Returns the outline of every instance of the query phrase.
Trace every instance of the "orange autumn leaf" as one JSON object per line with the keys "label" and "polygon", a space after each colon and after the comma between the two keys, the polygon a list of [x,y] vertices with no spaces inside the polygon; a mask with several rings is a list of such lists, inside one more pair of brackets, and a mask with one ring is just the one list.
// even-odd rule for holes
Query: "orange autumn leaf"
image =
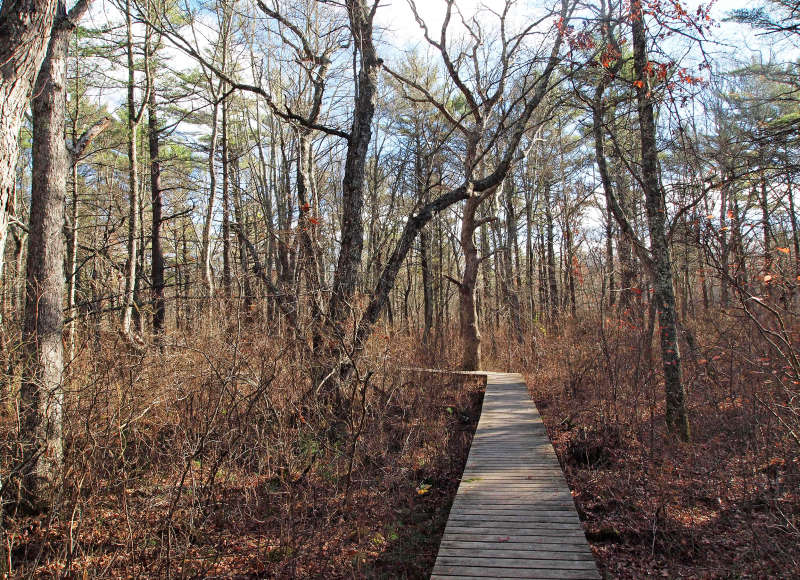
{"label": "orange autumn leaf", "polygon": [[790,255],[790,249],[787,247],[777,247],[776,249],[777,251],[788,255],[789,253]]}
{"label": "orange autumn leaf", "polygon": [[320,219],[313,217],[309,217],[308,220],[311,224],[315,225],[319,224]]}
{"label": "orange autumn leaf", "polygon": [[638,80],[634,81],[633,85],[638,88],[643,88],[644,86],[644,82],[641,80]]}

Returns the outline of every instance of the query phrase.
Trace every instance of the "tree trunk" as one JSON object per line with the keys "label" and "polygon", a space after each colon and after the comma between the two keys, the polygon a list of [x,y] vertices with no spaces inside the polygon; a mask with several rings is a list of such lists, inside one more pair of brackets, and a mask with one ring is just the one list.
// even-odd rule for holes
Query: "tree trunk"
{"label": "tree trunk", "polygon": [[540,226],[538,234],[538,250],[539,254],[538,267],[539,293],[539,297],[540,313],[542,318],[548,315],[547,310],[549,302],[549,296],[547,280],[546,266],[547,260],[544,230]]}
{"label": "tree trunk", "polygon": [[554,226],[551,208],[550,185],[548,184],[545,190],[545,204],[546,232],[546,256],[547,262],[546,266],[547,272],[549,311],[551,322],[557,320],[559,308],[559,303],[558,286],[556,272],[554,246]]}
{"label": "tree trunk", "polygon": [[574,254],[573,241],[573,236],[569,212],[566,206],[568,200],[564,199],[564,240],[566,255],[566,267],[568,291],[568,300],[570,307],[570,314],[574,317],[576,314],[576,302],[575,279],[577,272],[578,264],[577,259]]}
{"label": "tree trunk", "polygon": [[[247,225],[242,205],[241,173],[239,167],[239,159],[240,151],[237,150],[234,160],[233,169],[233,194],[232,199],[234,211],[234,218],[237,225],[247,231]],[[254,299],[249,273],[247,252],[244,243],[240,240],[238,246],[240,270],[243,281],[243,304],[245,312],[250,315],[255,300]]]}
{"label": "tree trunk", "polygon": [[148,139],[150,162],[150,181],[152,218],[151,231],[151,273],[153,304],[152,324],[154,334],[163,334],[165,319],[165,269],[164,258],[161,241],[162,205],[161,167],[160,152],[160,132],[157,115],[157,105],[154,87],[151,86],[148,97]]}
{"label": "tree trunk", "polygon": [[476,287],[480,261],[474,241],[474,234],[476,227],[476,213],[481,199],[473,195],[466,200],[463,213],[460,240],[465,262],[464,269],[461,282],[459,286],[459,318],[463,352],[462,359],[462,370],[469,371],[481,370],[481,336],[479,328],[476,304]]}
{"label": "tree trunk", "polygon": [[[480,287],[477,282],[475,291],[477,319],[478,323],[493,332],[499,323],[495,321],[494,317],[499,315],[499,306],[497,297],[501,294],[497,290],[498,272],[492,277],[492,271],[496,269],[496,259],[494,266],[488,257],[491,253],[488,226],[485,220],[486,211],[480,213],[481,226],[475,230],[480,232],[479,242],[480,246],[479,255],[488,259],[480,260]],[[494,290],[492,281],[496,282]]]}
{"label": "tree trunk", "polygon": [[661,333],[661,350],[665,381],[666,401],[665,419],[670,432],[685,441],[689,439],[689,423],[686,408],[685,393],[681,377],[681,362],[677,339],[677,322],[670,250],[666,233],[666,216],[665,197],[659,181],[655,119],[653,98],[648,88],[645,22],[641,4],[635,1],[631,6],[631,18],[635,73],[637,80],[637,100],[641,149],[642,179],[654,266],[654,291]]}
{"label": "tree trunk", "polygon": [[794,194],[792,183],[791,174],[787,174],[787,193],[791,227],[793,248],[794,251],[795,269],[794,273],[796,277],[796,280],[800,281],[800,237],[798,234],[798,229],[797,216],[795,211]]}
{"label": "tree trunk", "polygon": [[526,257],[526,281],[528,296],[527,304],[528,312],[529,328],[533,328],[532,323],[536,313],[536,305],[534,275],[534,255],[533,232],[533,197],[530,184],[525,183],[525,203],[526,235],[525,239]]}
{"label": "tree trunk", "polygon": [[614,307],[616,300],[614,253],[613,236],[614,236],[613,219],[613,214],[607,201],[605,230],[606,236],[606,262],[605,266],[606,274],[606,286],[608,294],[608,303],[609,307]]}
{"label": "tree trunk", "polygon": [[698,271],[699,275],[704,311],[707,311],[709,307],[709,293],[707,285],[705,265],[706,261],[705,252],[703,252],[703,238],[701,230],[700,219],[697,213],[694,212],[692,222],[695,228],[694,235],[694,240],[699,253],[698,259],[699,265]]}
{"label": "tree trunk", "polygon": [[[760,178],[760,187],[759,204],[761,211],[762,238],[763,242],[763,271],[765,275],[771,273],[773,269],[773,259],[771,251],[771,227],[769,219],[769,207],[768,202],[766,177],[763,169]],[[767,284],[768,288],[771,285]]]}
{"label": "tree trunk", "polygon": [[208,162],[209,184],[208,203],[202,233],[201,248],[201,271],[208,299],[213,298],[214,288],[213,270],[211,264],[211,230],[213,219],[217,177],[215,161],[218,134],[217,130],[219,110],[219,101],[214,101],[211,125],[211,136],[209,144]]}
{"label": "tree trunk", "polygon": [[135,103],[135,76],[133,46],[133,27],[130,0],[126,0],[125,7],[126,14],[128,82],[127,86],[128,132],[128,176],[129,202],[128,225],[128,243],[122,323],[123,333],[128,337],[131,333],[131,327],[133,318],[134,296],[137,273],[139,222],[139,208],[141,204],[139,190],[137,139],[138,120]]}
{"label": "tree trunk", "polygon": [[321,348],[312,370],[312,380],[321,397],[326,400],[337,399],[342,376],[338,376],[344,355],[335,338],[342,334],[341,325],[352,312],[354,295],[357,287],[364,239],[364,228],[362,215],[367,154],[372,134],[372,123],[375,111],[380,62],[373,41],[373,23],[374,13],[363,0],[346,0],[351,32],[360,55],[352,122],[348,139],[342,187],[341,243],[328,306],[328,314],[323,332],[326,336],[325,347]]}
{"label": "tree trunk", "polygon": [[69,15],[61,13],[53,27],[47,52],[37,79],[32,106],[33,114],[32,179],[28,258],[26,268],[26,296],[23,329],[24,358],[23,377],[20,392],[21,486],[19,499],[23,508],[37,512],[46,505],[63,463],[62,431],[63,427],[63,299],[65,291],[64,265],[66,254],[63,235],[64,219],[64,202],[69,161],[64,138],[64,121],[66,114],[66,65],[70,32],[74,29],[73,17],[76,21],[88,7],[86,0],[78,3]]}
{"label": "tree trunk", "polygon": [[720,227],[719,231],[720,249],[720,256],[719,258],[722,271],[720,290],[720,306],[726,309],[729,305],[729,289],[730,261],[729,257],[730,251],[726,222],[729,203],[730,189],[730,185],[726,183],[721,187],[720,196]]}
{"label": "tree trunk", "polygon": [[517,343],[522,344],[524,339],[521,316],[521,306],[517,291],[519,286],[514,284],[513,259],[513,254],[518,245],[517,236],[517,221],[514,203],[514,187],[513,178],[510,177],[504,181],[503,189],[506,218],[506,249],[504,255],[504,272],[506,300],[512,327]]}
{"label": "tree trunk", "polygon": [[433,290],[430,269],[430,237],[425,229],[420,234],[420,256],[423,291],[424,317],[423,344],[428,344],[430,340],[430,335],[433,324]]}
{"label": "tree trunk", "polygon": [[222,281],[225,298],[229,299],[231,295],[230,225],[229,161],[228,126],[228,111],[227,98],[222,103],[221,144],[222,166],[222,230],[223,262]]}
{"label": "tree trunk", "polygon": [[[70,228],[69,245],[67,257],[68,278],[67,299],[67,305],[66,310],[69,321],[67,328],[68,340],[68,361],[72,362],[76,353],[76,343],[77,309],[75,308],[76,292],[78,280],[78,272],[77,264],[79,240],[79,214],[78,210],[79,200],[77,163],[73,163],[71,168],[72,178],[71,185]],[[73,143],[77,142],[78,138],[77,126],[80,100],[76,90],[74,116],[72,130]]]}
{"label": "tree trunk", "polygon": [[[634,305],[634,295],[633,288],[636,283],[637,277],[637,263],[634,254],[631,240],[621,233],[620,233],[617,239],[617,254],[620,265],[620,284],[618,306],[619,310],[623,312],[628,311],[629,316],[633,314],[631,310]],[[621,203],[624,205],[630,201],[629,198],[631,194],[630,190],[620,190]]]}
{"label": "tree trunk", "polygon": [[376,102],[379,63],[372,37],[372,21],[374,14],[363,0],[347,0],[347,4],[353,37],[360,51],[360,63],[353,119],[347,149],[342,187],[342,203],[341,246],[333,283],[328,315],[335,324],[341,323],[350,313],[351,303],[357,284],[364,238],[362,211],[364,199],[364,187],[367,152],[371,140],[372,124]]}
{"label": "tree trunk", "polygon": [[25,2],[4,1],[0,9],[0,97],[0,278],[2,278],[7,234],[13,207],[19,146],[18,140],[20,128],[34,82],[47,49],[49,35],[58,3],[54,0],[33,0]]}

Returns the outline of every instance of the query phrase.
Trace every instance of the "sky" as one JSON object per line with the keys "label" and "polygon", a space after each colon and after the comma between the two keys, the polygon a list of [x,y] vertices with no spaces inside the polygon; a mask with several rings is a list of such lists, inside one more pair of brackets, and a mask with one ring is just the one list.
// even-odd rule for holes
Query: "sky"
{"label": "sky", "polygon": [[[378,24],[385,29],[384,40],[396,46],[414,46],[422,37],[407,0],[383,0],[377,13],[376,19]],[[758,36],[747,27],[734,23],[721,22],[731,10],[738,8],[753,7],[756,3],[746,0],[719,0],[712,6],[712,16],[719,24],[715,36],[716,40],[745,51],[750,47],[763,50],[775,41],[768,42]],[[438,31],[445,13],[445,4],[443,0],[416,0],[418,10],[432,31]],[[469,16],[481,7],[499,9],[504,3],[500,0],[457,0],[457,4],[465,15]],[[528,0],[518,0],[512,12],[512,20],[525,21],[540,2]],[[700,3],[694,0],[684,2],[689,10],[695,10]]]}
{"label": "sky", "polygon": [[[760,36],[748,26],[722,21],[732,9],[754,5],[746,0],[719,0],[713,6],[712,15],[716,21],[711,40],[706,47],[708,53],[721,62],[735,59],[739,62],[746,62],[754,58],[768,60],[771,54],[778,53],[783,60],[790,52],[795,57],[799,56],[797,49],[785,43],[777,42],[774,36],[768,37]],[[402,57],[404,51],[426,46],[407,0],[381,0],[376,19],[376,28],[381,56],[389,62]],[[110,0],[95,1],[83,24],[100,28],[108,22],[122,22],[121,14],[112,4]],[[445,11],[445,0],[416,0],[418,11],[428,25],[432,35],[437,36]],[[517,0],[508,19],[512,26],[521,26],[530,22],[532,15],[541,10],[542,0]],[[504,3],[500,0],[457,0],[457,5],[467,18],[482,8],[487,17],[486,8],[498,10]],[[107,91],[96,98],[109,104],[112,110],[118,109],[126,97],[118,91]],[[170,60],[176,68],[190,68],[193,64],[191,58],[175,49],[167,49],[171,51]],[[699,3],[695,0],[689,0],[685,2],[689,10],[695,9]],[[454,14],[451,25],[455,30],[459,26],[458,19]],[[119,80],[124,81],[124,70],[119,73]]]}
{"label": "sky", "polygon": [[[753,60],[768,60],[777,53],[780,60],[799,57],[797,48],[786,43],[776,42],[774,35],[767,37],[759,34],[748,26],[723,21],[732,9],[754,5],[746,0],[719,0],[713,5],[712,14],[715,21],[706,50],[721,66],[732,67],[734,62],[741,64]],[[382,0],[376,16],[376,32],[379,54],[389,63],[403,59],[405,52],[416,48],[429,49],[407,0]],[[93,96],[97,103],[105,104],[116,117],[125,106],[126,94],[124,87],[127,74],[121,66],[108,72],[118,80],[118,87],[95,90]],[[111,22],[122,23],[122,13],[112,4],[113,0],[96,0],[83,25],[100,28]],[[526,26],[537,12],[542,13],[541,5],[555,0],[516,0],[507,21],[510,28]],[[416,0],[417,9],[427,24],[432,36],[437,37],[446,9],[445,0]],[[505,3],[501,0],[455,0],[466,19],[478,11],[482,11],[484,21],[498,22],[496,18],[487,9],[500,10]],[[174,47],[166,46],[171,68],[175,70],[187,70],[195,67],[192,58]],[[207,131],[206,127],[191,126],[183,122],[180,131],[193,140]],[[450,24],[455,36],[460,24],[458,15],[454,14]],[[208,47],[213,40],[201,38],[207,33],[213,34],[212,29],[205,29],[198,38]],[[685,5],[690,12],[698,6],[697,0],[686,0]],[[550,25],[550,17],[545,22]]]}

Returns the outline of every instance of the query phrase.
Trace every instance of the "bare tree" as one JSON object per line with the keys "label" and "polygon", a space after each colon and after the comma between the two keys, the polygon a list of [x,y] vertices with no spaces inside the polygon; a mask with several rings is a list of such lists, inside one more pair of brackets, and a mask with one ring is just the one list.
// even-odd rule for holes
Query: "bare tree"
{"label": "bare tree", "polygon": [[[359,318],[353,346],[347,347],[343,324],[352,315],[361,264],[364,241],[362,210],[364,204],[366,162],[371,140],[379,71],[385,66],[377,54],[373,37],[373,23],[378,2],[369,5],[363,0],[348,0],[345,5],[356,66],[351,124],[348,131],[326,125],[314,116],[317,109],[314,105],[304,114],[290,107],[285,100],[277,102],[270,90],[238,81],[175,30],[164,30],[170,39],[233,89],[250,91],[263,97],[275,117],[294,124],[301,134],[308,129],[345,139],[346,145],[340,211],[340,244],[326,306],[318,312],[312,333],[312,376],[315,392],[327,399],[338,397],[339,385],[351,374],[354,357],[360,352],[374,325],[385,310],[398,273],[417,235],[436,214],[460,201],[484,199],[500,185],[518,156],[518,148],[532,116],[551,86],[551,77],[561,58],[561,47],[574,6],[570,0],[563,0],[552,31],[553,37],[549,52],[543,59],[531,56],[511,87],[514,56],[524,53],[525,41],[541,22],[553,17],[553,13],[525,27],[522,32],[507,37],[503,34],[500,82],[488,82],[471,89],[462,80],[446,46],[447,24],[443,26],[444,40],[432,40],[424,22],[419,20],[428,42],[438,50],[450,77],[466,100],[468,121],[417,83],[394,71],[388,72],[408,86],[410,95],[431,103],[469,142],[461,183],[428,202],[417,206],[407,219],[397,242],[384,265],[366,309]],[[259,2],[259,8],[288,32],[281,37],[291,46],[297,46],[307,62],[311,62],[310,77],[313,83],[320,78],[324,61],[315,50],[308,50],[304,29],[294,24],[276,8]],[[486,164],[485,157],[493,151],[494,166],[481,176],[478,166]],[[293,307],[285,304],[281,306],[291,319]],[[480,30],[474,29],[477,44],[481,43]],[[277,297],[283,295],[279,289],[272,286],[271,290]],[[273,281],[262,275],[261,280],[269,286]],[[447,13],[452,14],[453,3],[449,0]],[[299,187],[305,187],[301,171]],[[508,105],[498,106],[505,99]]]}
{"label": "bare tree", "polygon": [[[475,232],[488,218],[477,218],[479,205],[490,197],[508,173],[521,138],[534,112],[550,87],[550,76],[560,60],[560,47],[574,7],[568,0],[562,1],[560,9],[530,23],[514,34],[509,31],[509,14],[514,2],[506,0],[500,13],[492,13],[498,18],[499,37],[498,61],[482,62],[482,56],[489,42],[485,39],[482,25],[477,16],[468,21],[455,6],[454,0],[446,0],[445,16],[437,37],[433,38],[412,0],[410,4],[428,44],[438,52],[443,66],[460,100],[465,103],[465,112],[461,114],[449,103],[434,95],[420,84],[397,73],[391,73],[405,83],[416,98],[433,104],[465,141],[462,171],[465,204],[463,209],[460,242],[464,256],[464,271],[458,284],[460,303],[459,317],[463,350],[462,368],[475,371],[481,367],[481,342],[475,294],[481,258],[474,241]],[[556,15],[555,39],[542,69],[541,60],[526,54],[528,40],[539,25]],[[498,160],[491,175],[500,180],[483,189],[476,189],[476,176],[489,161],[488,157],[505,143],[505,149],[494,157]],[[450,22],[455,15],[459,15],[468,39],[466,46],[454,49],[449,44]],[[522,73],[518,73],[517,66],[522,66]],[[528,58],[525,64],[519,63],[524,58]]]}

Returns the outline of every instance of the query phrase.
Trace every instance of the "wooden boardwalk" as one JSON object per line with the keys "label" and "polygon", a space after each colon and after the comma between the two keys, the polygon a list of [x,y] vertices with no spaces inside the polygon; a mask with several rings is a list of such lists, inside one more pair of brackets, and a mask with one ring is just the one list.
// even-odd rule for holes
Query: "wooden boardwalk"
{"label": "wooden boardwalk", "polygon": [[523,377],[518,374],[488,373],[482,411],[459,488],[451,509],[431,579],[473,578],[600,579],[599,574],[576,511],[572,497],[540,416],[529,396]]}

